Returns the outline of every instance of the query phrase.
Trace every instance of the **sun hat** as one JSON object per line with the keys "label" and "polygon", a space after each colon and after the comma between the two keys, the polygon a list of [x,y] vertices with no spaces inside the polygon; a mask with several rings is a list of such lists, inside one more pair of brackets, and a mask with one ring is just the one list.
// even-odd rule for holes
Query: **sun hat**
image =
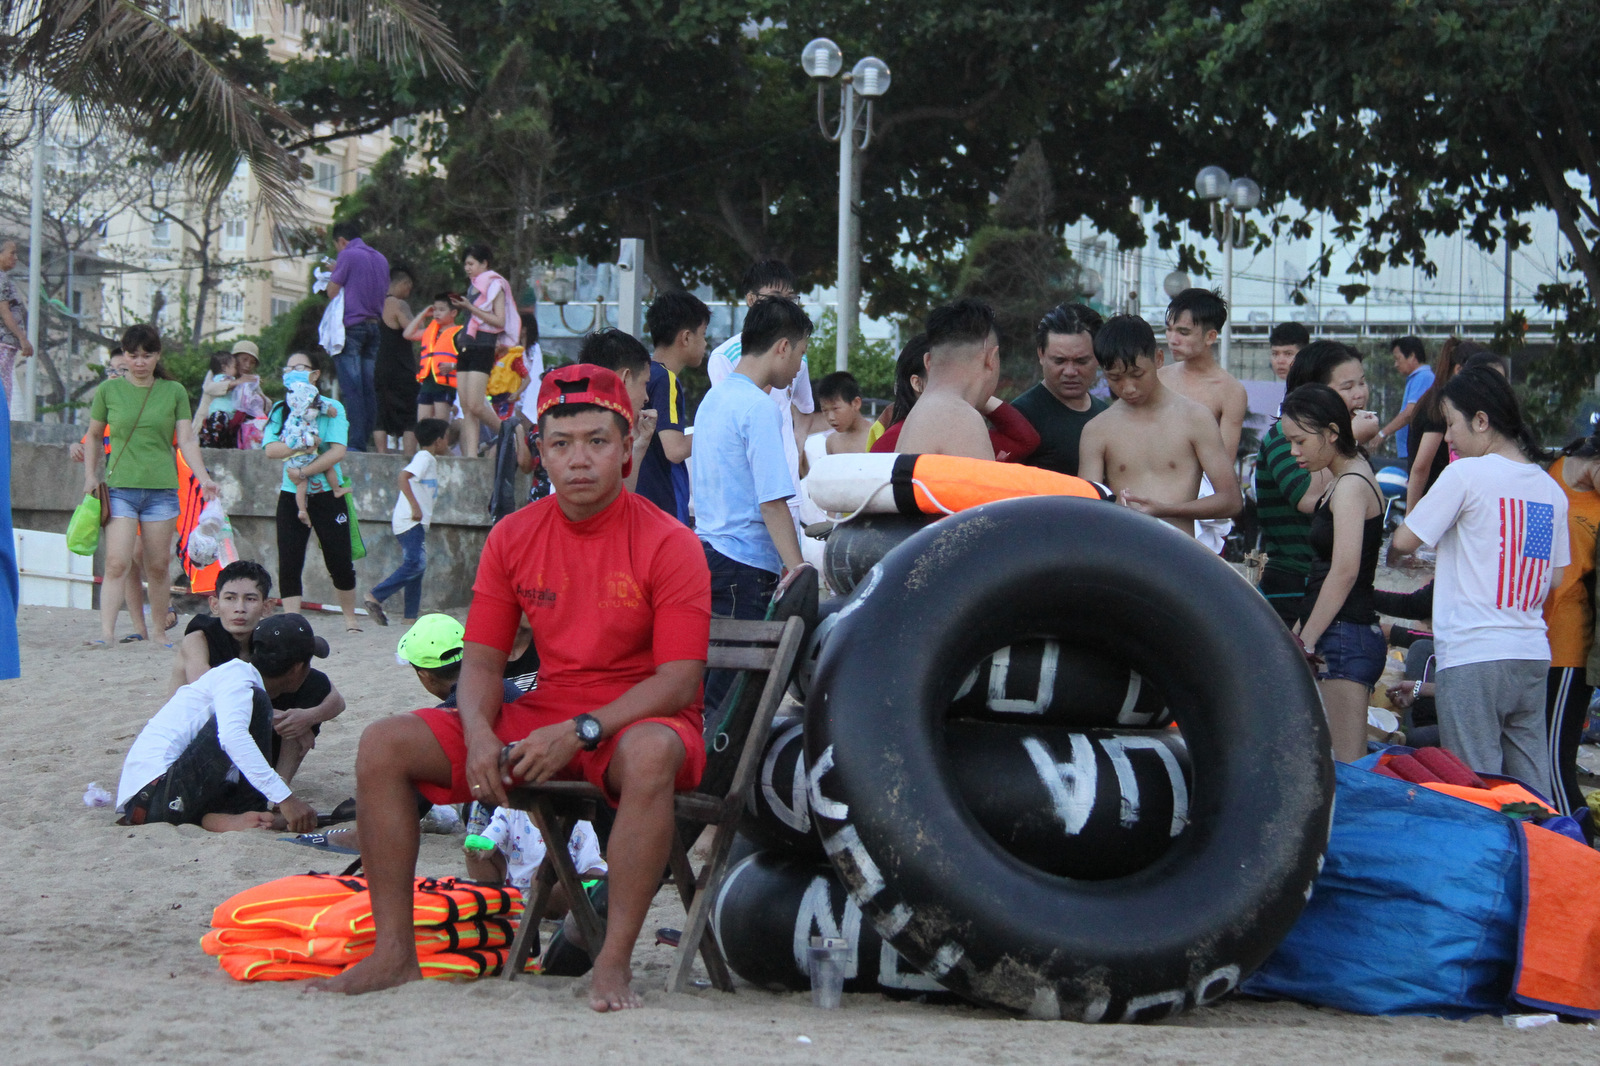
{"label": "sun hat", "polygon": [[246,354],[254,358],[259,362],[259,350],[257,344],[248,340],[237,340],[232,346],[230,350],[231,355]]}
{"label": "sun hat", "polygon": [[425,669],[436,669],[460,663],[464,649],[464,626],[451,616],[439,613],[422,615],[401,638],[397,648],[397,662]]}

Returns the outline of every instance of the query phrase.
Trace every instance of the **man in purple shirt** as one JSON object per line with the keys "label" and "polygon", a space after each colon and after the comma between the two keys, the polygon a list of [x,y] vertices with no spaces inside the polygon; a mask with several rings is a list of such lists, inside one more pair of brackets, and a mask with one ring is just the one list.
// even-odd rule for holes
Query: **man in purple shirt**
{"label": "man in purple shirt", "polygon": [[367,451],[376,420],[375,364],[380,340],[379,323],[389,285],[390,269],[387,258],[361,240],[361,225],[348,221],[335,225],[331,232],[338,255],[327,290],[330,299],[343,292],[345,345],[335,359],[341,398],[345,405],[349,424],[349,449]]}

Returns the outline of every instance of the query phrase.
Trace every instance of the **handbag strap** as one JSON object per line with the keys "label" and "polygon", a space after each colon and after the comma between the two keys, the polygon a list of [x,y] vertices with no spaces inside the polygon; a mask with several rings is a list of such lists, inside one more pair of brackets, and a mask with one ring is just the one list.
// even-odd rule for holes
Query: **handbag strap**
{"label": "handbag strap", "polygon": [[154,381],[147,391],[133,424],[124,440],[124,449],[115,456],[106,473],[107,481],[118,464],[128,449],[133,434],[137,429],[145,409],[158,383]]}

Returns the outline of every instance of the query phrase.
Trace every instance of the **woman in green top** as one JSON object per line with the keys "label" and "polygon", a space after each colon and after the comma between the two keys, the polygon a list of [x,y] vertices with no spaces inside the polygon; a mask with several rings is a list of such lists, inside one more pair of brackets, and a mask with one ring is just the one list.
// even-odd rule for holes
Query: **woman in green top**
{"label": "woman in green top", "polygon": [[[111,517],[104,534],[106,562],[101,601],[102,639],[87,642],[92,646],[106,646],[113,642],[116,616],[124,597],[124,582],[132,563],[136,540],[142,527],[145,569],[152,620],[161,629],[163,646],[172,647],[165,639],[170,595],[168,567],[179,506],[179,477],[173,443],[179,449],[208,501],[216,497],[217,487],[207,473],[190,420],[190,405],[185,387],[168,377],[160,365],[161,340],[155,328],[141,324],[126,329],[121,340],[128,370],[126,377],[108,379],[97,388],[92,401],[88,440],[99,440],[109,424],[111,449],[104,479],[109,489]],[[94,493],[101,481],[101,449],[93,446],[85,451],[85,492]]]}

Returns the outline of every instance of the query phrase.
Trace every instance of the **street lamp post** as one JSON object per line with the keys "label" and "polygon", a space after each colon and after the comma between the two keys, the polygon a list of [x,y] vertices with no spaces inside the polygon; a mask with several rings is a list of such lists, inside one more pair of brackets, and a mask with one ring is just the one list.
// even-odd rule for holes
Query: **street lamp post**
{"label": "street lamp post", "polygon": [[1241,213],[1254,209],[1260,202],[1261,190],[1258,184],[1247,176],[1233,179],[1219,166],[1207,166],[1196,175],[1195,184],[1197,196],[1212,203],[1213,232],[1222,243],[1224,251],[1224,297],[1229,305],[1229,315],[1222,332],[1219,348],[1219,364],[1224,370],[1228,370],[1231,336],[1234,321],[1232,283],[1233,278],[1234,222],[1235,209]]}
{"label": "street lamp post", "polygon": [[[856,330],[859,309],[859,230],[853,215],[855,153],[871,143],[872,102],[888,90],[891,78],[887,64],[873,56],[863,58],[842,79],[840,112],[837,126],[830,134],[826,120],[824,83],[838,75],[843,65],[843,54],[837,45],[825,37],[808,42],[802,53],[802,67],[817,83],[818,124],[824,136],[840,144],[838,215],[837,271],[838,279],[836,370],[847,370],[850,341]],[[864,105],[858,104],[857,96],[865,99]]]}

